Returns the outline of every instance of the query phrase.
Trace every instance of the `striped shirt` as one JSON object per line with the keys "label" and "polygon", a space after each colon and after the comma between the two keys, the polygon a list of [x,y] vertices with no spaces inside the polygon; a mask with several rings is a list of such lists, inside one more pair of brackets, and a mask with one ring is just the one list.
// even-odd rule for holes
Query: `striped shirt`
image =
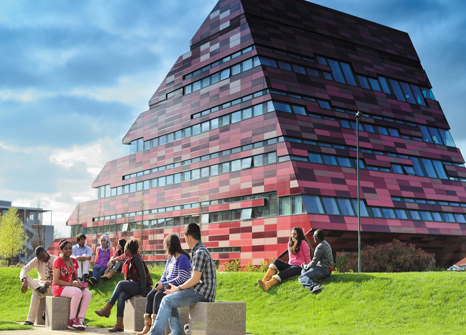
{"label": "striped shirt", "polygon": [[305,268],[305,270],[308,270],[317,266],[332,267],[333,267],[333,260],[332,249],[328,242],[326,240],[322,240],[316,248],[314,254],[314,256],[311,262]]}
{"label": "striped shirt", "polygon": [[192,271],[196,270],[202,273],[200,279],[199,283],[194,286],[193,289],[200,294],[209,301],[214,302],[216,295],[216,271],[214,263],[212,258],[209,252],[205,246],[199,241],[192,250]]}
{"label": "striped shirt", "polygon": [[162,276],[160,281],[163,285],[172,284],[176,286],[179,286],[184,283],[189,279],[190,279],[191,275],[190,271],[191,263],[189,259],[186,255],[182,254],[177,258],[170,256],[166,263],[165,270]]}

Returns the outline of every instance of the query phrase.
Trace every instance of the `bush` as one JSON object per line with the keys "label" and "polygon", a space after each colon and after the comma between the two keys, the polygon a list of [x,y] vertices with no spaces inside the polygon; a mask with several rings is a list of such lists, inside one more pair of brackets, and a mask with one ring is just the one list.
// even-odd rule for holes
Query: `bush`
{"label": "bush", "polygon": [[[361,252],[362,272],[399,272],[426,271],[433,262],[434,258],[432,254],[429,254],[420,248],[416,249],[414,245],[405,243],[395,239],[390,243],[382,245],[370,246],[365,247]],[[358,271],[358,255],[356,251],[351,253],[343,253],[343,255],[337,258],[337,269],[342,272]]]}

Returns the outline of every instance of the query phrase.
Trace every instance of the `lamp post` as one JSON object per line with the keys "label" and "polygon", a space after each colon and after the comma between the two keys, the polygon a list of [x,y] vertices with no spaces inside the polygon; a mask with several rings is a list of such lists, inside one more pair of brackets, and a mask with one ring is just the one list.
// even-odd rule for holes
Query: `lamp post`
{"label": "lamp post", "polygon": [[355,116],[356,118],[356,129],[357,151],[357,207],[358,229],[358,273],[362,273],[361,256],[361,236],[360,213],[360,171],[359,157],[360,153],[359,144],[359,118],[362,114],[358,111]]}

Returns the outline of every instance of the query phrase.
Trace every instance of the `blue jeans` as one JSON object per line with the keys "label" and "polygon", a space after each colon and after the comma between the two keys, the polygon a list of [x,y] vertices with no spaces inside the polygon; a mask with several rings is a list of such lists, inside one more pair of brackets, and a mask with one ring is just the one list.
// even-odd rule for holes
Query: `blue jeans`
{"label": "blue jeans", "polygon": [[162,300],[155,322],[149,335],[162,335],[164,331],[167,321],[169,321],[172,335],[182,335],[181,324],[178,309],[179,307],[191,305],[200,302],[207,302],[208,300],[191,288],[173,293],[165,296]]}
{"label": "blue jeans", "polygon": [[315,281],[329,277],[330,277],[331,273],[331,271],[326,267],[321,266],[317,266],[308,270],[307,271],[303,269],[301,275],[298,280],[305,288],[307,288],[312,291],[312,288],[317,285]]}
{"label": "blue jeans", "polygon": [[280,278],[282,280],[295,276],[299,275],[301,272],[301,268],[300,266],[292,265],[289,264],[284,262],[277,259],[273,263],[277,268],[279,272],[278,275]]}
{"label": "blue jeans", "polygon": [[118,299],[117,308],[117,316],[122,318],[124,314],[125,302],[129,299],[136,295],[145,295],[145,292],[141,292],[140,283],[132,281],[120,281],[115,288],[109,302],[114,305]]}
{"label": "blue jeans", "polygon": [[98,280],[105,272],[105,269],[106,271],[107,267],[102,267],[94,266],[93,269],[93,277]]}

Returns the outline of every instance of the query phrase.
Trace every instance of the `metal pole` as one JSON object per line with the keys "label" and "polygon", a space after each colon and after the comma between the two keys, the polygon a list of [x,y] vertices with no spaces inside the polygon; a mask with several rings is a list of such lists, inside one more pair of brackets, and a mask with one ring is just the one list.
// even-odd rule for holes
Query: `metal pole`
{"label": "metal pole", "polygon": [[360,213],[360,172],[359,157],[360,153],[359,142],[359,118],[362,114],[358,111],[355,116],[356,118],[356,128],[357,150],[357,206],[358,228],[358,273],[362,273],[361,256],[361,236]]}

